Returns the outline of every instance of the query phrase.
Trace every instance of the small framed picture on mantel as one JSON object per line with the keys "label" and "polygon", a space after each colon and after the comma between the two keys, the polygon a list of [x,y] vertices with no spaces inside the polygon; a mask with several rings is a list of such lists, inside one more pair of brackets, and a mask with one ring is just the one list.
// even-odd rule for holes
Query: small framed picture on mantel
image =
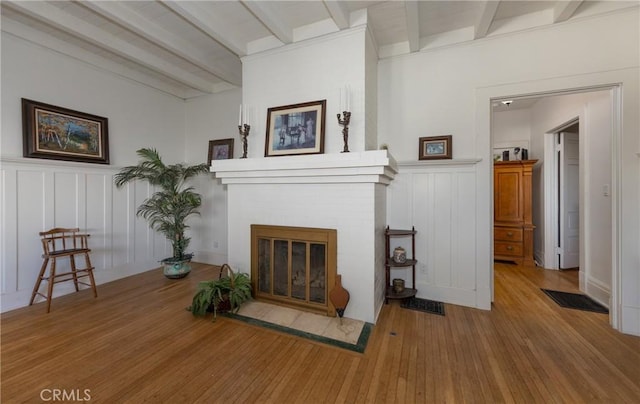
{"label": "small framed picture on mantel", "polygon": [[452,135],[443,135],[445,136],[425,137],[419,137],[419,160],[452,159]]}
{"label": "small framed picture on mantel", "polygon": [[227,138],[229,139],[211,140],[209,142],[208,155],[207,164],[210,165],[212,160],[233,159],[234,139],[232,138]]}

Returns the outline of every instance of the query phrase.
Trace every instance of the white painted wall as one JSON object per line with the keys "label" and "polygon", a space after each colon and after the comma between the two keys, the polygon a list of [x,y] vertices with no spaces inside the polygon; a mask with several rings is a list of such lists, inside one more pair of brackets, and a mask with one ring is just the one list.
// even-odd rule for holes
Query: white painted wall
{"label": "white painted wall", "polygon": [[368,31],[365,37],[365,83],[364,104],[365,126],[365,150],[375,150],[379,148],[378,139],[378,87],[378,56],[376,52],[376,48],[372,38]]}
{"label": "white painted wall", "polygon": [[380,298],[386,294],[386,283],[385,263],[387,252],[385,249],[385,231],[387,224],[387,219],[386,215],[387,209],[387,185],[376,184],[374,192],[375,193],[374,227],[374,289],[373,293],[374,309],[375,319],[378,316],[382,307],[384,300]]}
{"label": "white painted wall", "polygon": [[[587,239],[583,242],[585,246],[584,291],[609,307],[612,282],[612,247],[611,243],[612,219],[612,209],[611,190],[612,178],[610,157],[611,153],[612,130],[611,101],[610,94],[607,92],[599,97],[589,100],[585,106],[585,124],[580,130],[580,140],[585,156],[580,162],[583,175],[585,205],[584,210],[584,228],[581,235]],[[608,190],[605,194],[605,186]]]}
{"label": "white painted wall", "polygon": [[348,84],[351,89],[351,123],[349,127],[349,151],[365,151],[365,70],[366,53],[365,44],[367,33],[365,25],[335,34],[289,45],[243,58],[243,103],[248,105],[251,111],[251,133],[248,139],[248,158],[264,158],[267,112],[267,108],[326,99],[325,153],[337,153],[343,150],[342,127],[338,125],[336,115],[340,108],[340,90]]}
{"label": "white painted wall", "polygon": [[470,43],[386,59],[379,61],[378,108],[379,114],[378,137],[380,143],[387,143],[398,161],[416,160],[418,137],[453,134],[454,158],[483,157],[486,147],[481,147],[488,139],[476,142],[477,130],[474,111],[491,105],[475,105],[476,90],[492,86],[549,78],[569,77],[583,73],[614,70],[638,65],[638,10],[632,9],[597,18],[591,18],[508,35],[492,37]]}
{"label": "white painted wall", "polygon": [[[639,163],[636,154],[640,149],[638,138],[638,69],[640,57],[640,17],[637,8],[597,17],[579,20],[504,36],[499,35],[470,43],[386,59],[379,63],[378,108],[379,114],[378,137],[380,143],[387,143],[398,162],[417,160],[418,137],[453,134],[453,158],[482,158],[474,168],[476,175],[470,185],[475,202],[475,219],[465,234],[474,234],[470,242],[475,248],[475,267],[472,274],[456,268],[449,271],[461,270],[464,276],[474,276],[476,285],[469,290],[477,295],[477,307],[490,307],[492,277],[492,188],[491,129],[490,112],[492,99],[614,83],[622,83],[622,124],[619,148],[621,196],[618,213],[620,240],[619,259],[623,292],[619,304],[624,332],[640,334],[640,285],[638,245],[640,223],[638,189]],[[389,187],[389,192],[403,192],[403,196],[409,199],[417,192],[424,192],[423,184],[401,190]],[[450,185],[444,182],[429,190],[438,198],[440,193],[448,195]],[[435,224],[427,219],[417,230],[422,234]],[[445,301],[453,298],[443,284],[439,291]],[[415,225],[423,213],[409,218]],[[448,246],[461,242],[456,238],[451,238]],[[404,225],[393,221],[389,215],[390,226]],[[432,243],[426,249],[434,252],[436,245]],[[389,199],[401,198],[390,194]],[[532,157],[537,157],[534,146]]]}
{"label": "white painted wall", "polygon": [[[42,261],[38,232],[53,227],[78,227],[91,233],[90,243],[98,284],[158,266],[157,261],[170,253],[170,246],[151,232],[145,222],[135,217],[135,208],[150,193],[146,184],[133,184],[121,190],[114,189],[112,178],[120,166],[137,163],[136,149],[149,146],[156,147],[167,161],[181,161],[184,156],[184,101],[133,82],[2,32],[1,111],[2,115],[0,145],[0,186],[2,190],[0,200],[1,224],[0,257],[2,288],[2,311],[27,305]],[[109,139],[111,166],[22,158],[22,126],[21,97],[107,117],[109,121]],[[67,283],[56,284],[55,295],[72,291]]]}
{"label": "white painted wall", "polygon": [[[492,118],[492,138],[494,147],[504,144],[517,144],[525,142],[530,145],[531,131],[531,123],[530,108],[516,109],[509,111],[494,112]],[[531,158],[531,154],[528,156]]]}
{"label": "white painted wall", "polygon": [[[242,156],[242,148],[237,126],[238,120],[238,107],[242,103],[241,88],[187,100],[185,104],[186,160],[193,164],[206,161],[208,152],[208,141],[230,138],[234,139],[234,159]],[[227,254],[228,245],[227,198],[226,187],[210,174],[197,178],[194,182],[197,192],[201,194],[203,202],[200,210],[201,216],[190,219],[191,249],[195,252],[195,261],[219,265],[226,263],[228,259]]]}

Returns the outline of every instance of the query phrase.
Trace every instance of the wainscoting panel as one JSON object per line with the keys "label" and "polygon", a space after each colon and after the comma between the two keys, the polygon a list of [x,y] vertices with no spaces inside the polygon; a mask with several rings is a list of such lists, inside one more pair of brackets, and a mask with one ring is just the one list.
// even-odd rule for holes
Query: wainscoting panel
{"label": "wainscoting panel", "polygon": [[[387,222],[391,228],[416,228],[416,258],[418,262],[416,269],[416,285],[419,297],[475,307],[476,301],[475,295],[477,278],[476,273],[476,183],[475,160],[461,162],[451,161],[444,163],[399,163],[399,172],[388,188],[388,199]],[[408,272],[404,277],[408,281]]]}
{"label": "wainscoting panel", "polygon": [[[132,243],[127,246],[133,256],[133,261],[144,260],[151,258],[153,255],[153,241],[146,221],[142,217],[133,216],[134,220],[132,227],[133,233]],[[132,184],[129,184],[130,192],[133,196],[133,201],[130,207],[133,207],[134,214],[137,207],[146,197],[146,195],[151,195],[151,187],[145,183],[136,183]]]}
{"label": "wainscoting panel", "polygon": [[[86,200],[84,197],[86,193],[86,187],[82,187],[82,192],[79,188],[80,182],[80,174],[65,172],[52,172],[52,181],[46,178],[45,182],[46,186],[45,199],[53,201],[53,216],[45,215],[49,222],[53,219],[52,225],[64,227],[75,227],[86,228],[83,216]],[[53,194],[53,198],[47,197]],[[49,177],[48,173],[45,177]]]}
{"label": "wainscoting panel", "polygon": [[[41,257],[42,249],[38,236],[38,232],[43,230],[46,222],[46,212],[53,211],[53,200],[50,205],[45,202],[45,179],[50,176],[43,172],[27,170],[20,170],[12,174],[17,175],[17,190],[7,190],[6,198],[14,194],[17,198],[17,228],[6,236],[11,237],[11,233],[15,234],[17,242],[15,250],[5,250],[7,254],[15,254],[18,268],[21,269],[14,275],[17,280],[16,290],[21,290],[32,288],[39,271],[42,261]],[[3,271],[11,269],[3,266]],[[2,229],[6,231],[11,229]]]}
{"label": "wainscoting panel", "polygon": [[[39,232],[54,227],[77,227],[90,234],[89,244],[92,251],[92,263],[96,268],[96,279],[99,284],[154,268],[159,266],[158,261],[170,254],[170,246],[163,237],[150,230],[146,221],[135,216],[136,208],[153,190],[145,183],[132,183],[118,190],[113,184],[113,177],[118,168],[82,164],[21,159],[11,159],[2,159],[0,173],[1,183],[0,212],[2,220],[0,246],[2,251],[0,255],[2,303],[1,310],[5,311],[28,305],[31,293],[42,263]],[[73,291],[72,282],[56,284],[54,297]]]}
{"label": "wainscoting panel", "polygon": [[126,264],[128,261],[133,259],[129,246],[133,244],[132,235],[129,229],[133,227],[134,218],[129,213],[133,204],[133,200],[129,198],[130,184],[122,189],[118,189],[112,185],[112,194],[111,199],[107,201],[110,205],[110,209],[106,207],[106,210],[111,212],[112,218],[110,222],[111,228],[111,232],[107,233],[110,240],[111,248],[115,251],[120,251],[120,254],[115,254],[110,258],[112,267],[118,267]]}
{"label": "wainscoting panel", "polygon": [[112,188],[111,176],[90,173],[82,178],[86,192],[86,201],[84,211],[82,217],[87,229],[96,229],[91,231],[90,244],[92,248],[92,264],[98,268],[108,268],[112,266],[111,257],[113,255],[106,252],[111,250],[111,245],[107,236],[111,233],[112,223],[111,209],[107,209],[108,203],[111,199],[111,186]]}

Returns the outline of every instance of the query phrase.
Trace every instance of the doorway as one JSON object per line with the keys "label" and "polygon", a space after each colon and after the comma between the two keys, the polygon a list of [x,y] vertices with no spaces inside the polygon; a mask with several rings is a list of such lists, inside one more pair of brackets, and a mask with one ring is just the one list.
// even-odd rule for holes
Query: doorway
{"label": "doorway", "polygon": [[579,226],[580,199],[579,188],[579,145],[578,124],[574,130],[568,129],[556,134],[558,149],[556,166],[558,167],[559,190],[558,207],[560,213],[558,225],[558,253],[559,269],[577,269],[580,263],[579,258],[580,247]]}
{"label": "doorway", "polygon": [[[559,269],[580,268],[577,277],[579,290],[609,307],[613,287],[612,208],[609,192],[612,179],[612,151],[613,121],[612,108],[615,90],[607,88],[579,92],[524,96],[531,104],[529,114],[523,114],[528,120],[530,149],[528,158],[539,160],[533,171],[533,212],[535,261],[539,266],[548,269]],[[492,142],[493,146],[505,140],[496,137],[495,128],[502,129],[495,108],[501,99],[493,99],[492,130]],[[510,97],[512,111],[519,98]],[[525,125],[521,123],[516,128],[522,129]]]}
{"label": "doorway", "polygon": [[564,270],[580,268],[580,209],[581,202],[579,182],[580,170],[579,134],[580,130],[579,117],[570,121],[551,131],[554,145],[554,158],[551,162],[553,171],[553,176],[557,182],[548,187],[556,190],[555,195],[550,195],[555,201],[554,210],[547,214],[556,220],[549,220],[555,226],[551,229],[552,238],[555,242],[553,254],[555,259],[545,262],[545,268]]}
{"label": "doorway", "polygon": [[[477,89],[476,94],[476,125],[478,133],[478,147],[486,161],[480,163],[478,192],[482,192],[488,184],[490,189],[486,199],[486,205],[480,206],[488,212],[493,212],[493,202],[492,147],[495,143],[494,130],[494,108],[502,100],[518,98],[538,98],[569,94],[604,91],[610,93],[606,105],[611,117],[609,130],[611,134],[609,141],[610,151],[600,153],[611,159],[609,197],[611,229],[598,230],[598,223],[589,223],[587,230],[581,222],[583,234],[587,234],[608,237],[605,247],[611,250],[611,260],[601,267],[609,270],[610,284],[602,288],[606,293],[605,299],[597,300],[609,302],[611,326],[618,330],[629,330],[635,334],[638,328],[634,308],[628,308],[631,297],[622,293],[623,282],[634,279],[628,268],[633,266],[633,254],[621,243],[637,230],[636,222],[628,222],[627,231],[623,227],[623,214],[632,219],[637,218],[637,210],[630,208],[637,200],[637,195],[631,195],[629,199],[633,203],[623,203],[621,191],[623,185],[633,187],[633,174],[623,177],[622,164],[626,162],[625,158],[632,155],[637,142],[622,137],[622,123],[631,128],[637,123],[633,118],[633,107],[637,102],[637,94],[622,91],[625,86],[637,89],[637,70],[616,72],[597,72],[567,79],[543,79],[530,82],[496,85]],[[479,253],[479,261],[487,265],[488,278],[482,278],[488,285],[488,289],[479,291],[478,296],[483,305],[494,301],[493,241],[493,227],[490,222],[491,216],[484,219],[478,215],[479,227],[491,229],[486,242],[488,248],[486,256]],[[545,155],[546,140],[537,140],[543,143],[532,144],[529,158],[534,158],[539,155]],[[543,169],[542,180],[539,172],[535,186],[541,185],[548,174]],[[547,210],[546,202],[550,199],[540,195],[538,205]],[[542,234],[546,233],[546,224],[543,219],[539,230]],[[582,135],[580,146],[591,143]],[[536,258],[544,256],[545,251],[541,249],[536,254]],[[485,233],[478,232],[479,241]],[[484,276],[484,271],[478,271],[480,276]],[[594,138],[590,132],[588,138]],[[549,125],[543,132],[554,125]]]}

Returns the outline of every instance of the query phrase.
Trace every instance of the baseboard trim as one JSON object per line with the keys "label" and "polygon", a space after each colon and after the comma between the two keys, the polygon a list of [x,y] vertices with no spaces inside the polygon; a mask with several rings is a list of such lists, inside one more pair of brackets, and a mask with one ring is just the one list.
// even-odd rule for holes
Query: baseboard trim
{"label": "baseboard trim", "polygon": [[[96,285],[101,285],[116,280],[151,270],[155,268],[160,268],[160,264],[156,261],[146,261],[132,265],[125,265],[108,269],[94,270],[94,274]],[[0,296],[0,312],[5,312],[28,306],[31,298],[32,289],[31,288],[8,293],[5,293]],[[58,297],[76,292],[72,282],[57,283],[53,290],[53,301]],[[45,300],[41,297],[36,297],[36,304]],[[88,288],[81,284],[81,288]],[[41,284],[41,290],[45,286]]]}
{"label": "baseboard trim", "polygon": [[585,284],[585,293],[590,297],[596,301],[609,309],[611,308],[611,293],[610,288],[599,281],[595,279],[591,278],[587,278]]}

